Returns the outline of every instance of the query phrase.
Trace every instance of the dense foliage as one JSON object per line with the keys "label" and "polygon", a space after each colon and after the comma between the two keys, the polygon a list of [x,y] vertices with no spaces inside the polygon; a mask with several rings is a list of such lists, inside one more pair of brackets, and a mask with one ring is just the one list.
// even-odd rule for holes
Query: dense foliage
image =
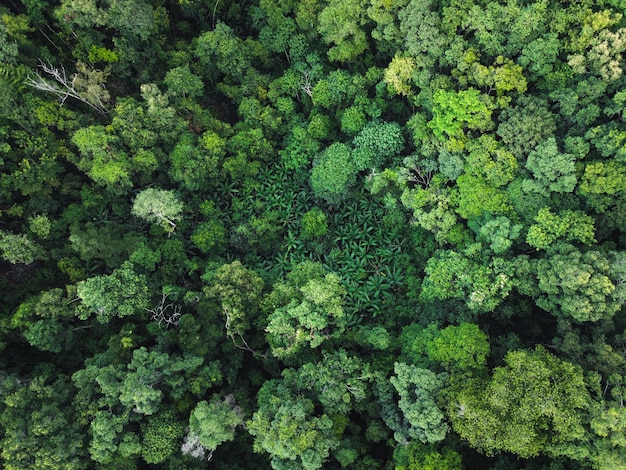
{"label": "dense foliage", "polygon": [[626,18],[619,0],[79,0],[13,0],[0,5],[0,467],[7,469],[339,469],[626,469],[626,123]]}

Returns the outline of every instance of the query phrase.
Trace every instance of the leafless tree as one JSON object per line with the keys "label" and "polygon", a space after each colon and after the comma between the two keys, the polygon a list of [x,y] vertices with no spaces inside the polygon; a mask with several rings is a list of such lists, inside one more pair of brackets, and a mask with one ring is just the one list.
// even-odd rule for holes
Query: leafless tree
{"label": "leafless tree", "polygon": [[195,458],[202,459],[211,460],[214,450],[209,451],[207,456],[207,449],[201,444],[198,436],[189,431],[181,447],[181,452],[186,455],[189,455]]}
{"label": "leafless tree", "polygon": [[[77,88],[77,82],[80,82],[80,77],[77,72],[69,78],[63,66],[56,67],[39,59],[39,64],[38,69],[26,79],[26,84],[38,90],[51,93],[59,97],[62,106],[69,96],[82,102],[101,114],[107,114],[108,111],[101,97],[108,96],[106,91],[99,93],[87,93],[88,89],[80,92]],[[102,88],[103,86],[101,83],[94,86]]]}
{"label": "leafless tree", "polygon": [[310,77],[308,73],[304,73],[304,82],[301,86],[301,88],[310,98],[312,95],[312,85],[310,81]]}
{"label": "leafless tree", "polygon": [[411,168],[409,173],[408,180],[418,184],[425,188],[428,188],[432,177],[432,170],[416,166]]}

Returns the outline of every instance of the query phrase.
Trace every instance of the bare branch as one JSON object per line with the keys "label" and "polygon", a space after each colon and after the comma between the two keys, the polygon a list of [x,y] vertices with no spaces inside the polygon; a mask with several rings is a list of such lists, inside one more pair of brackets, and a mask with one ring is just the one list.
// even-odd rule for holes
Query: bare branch
{"label": "bare branch", "polygon": [[158,322],[159,326],[163,323],[165,323],[167,329],[171,326],[177,326],[180,320],[182,307],[173,303],[166,303],[168,295],[163,293],[160,304],[152,309],[146,309],[148,312],[152,313],[151,320]]}

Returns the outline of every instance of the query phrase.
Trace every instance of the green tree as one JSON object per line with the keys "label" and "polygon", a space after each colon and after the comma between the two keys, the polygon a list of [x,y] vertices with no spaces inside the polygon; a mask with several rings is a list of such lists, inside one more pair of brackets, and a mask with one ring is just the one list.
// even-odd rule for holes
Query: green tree
{"label": "green tree", "polygon": [[199,60],[205,67],[204,74],[210,78],[216,78],[219,73],[226,74],[237,80],[241,81],[245,75],[252,67],[250,50],[245,44],[243,40],[236,36],[232,28],[222,22],[218,22],[213,30],[203,33],[198,39],[195,53]]}
{"label": "green tree", "polygon": [[550,136],[547,140],[541,143],[532,151],[528,155],[525,167],[533,174],[534,178],[525,180],[523,184],[524,191],[529,192],[537,192],[546,196],[553,192],[572,192],[577,184],[576,168],[575,167],[576,156],[572,154],[559,153],[555,138]]}
{"label": "green tree", "polygon": [[2,250],[2,258],[7,261],[13,264],[31,264],[42,255],[42,249],[33,241],[24,234],[17,235],[0,230],[0,250]]}
{"label": "green tree", "polygon": [[456,211],[463,219],[470,219],[480,217],[487,213],[497,215],[503,215],[511,212],[511,207],[507,193],[488,184],[484,179],[467,174],[463,174],[457,178],[457,186],[454,192],[452,193],[458,206]]}
{"label": "green tree", "polygon": [[157,464],[165,462],[168,458],[176,452],[179,446],[179,441],[183,434],[184,430],[183,423],[177,420],[175,413],[171,409],[159,412],[148,419],[142,427],[141,452],[143,459],[150,464]]}
{"label": "green tree", "polygon": [[477,229],[478,240],[489,243],[489,246],[495,254],[501,254],[510,249],[514,242],[519,236],[523,227],[521,224],[512,224],[511,220],[505,216],[498,216],[500,217],[490,218]]}
{"label": "green tree", "polygon": [[417,183],[414,188],[408,187],[403,190],[401,197],[402,204],[411,211],[417,225],[434,234],[436,240],[442,245],[448,243],[457,244],[462,242],[463,232],[457,214],[452,210],[454,203],[451,193],[446,187],[447,180],[440,174],[435,174],[436,164],[431,161],[417,161],[408,157],[405,161],[406,169],[402,171],[407,175],[402,177],[413,183]]}
{"label": "green tree", "polygon": [[295,11],[297,7],[295,2],[278,2],[274,0],[265,0],[259,3],[259,8],[264,14],[267,25],[260,28],[259,35],[259,41],[266,47],[276,53],[287,53],[289,46],[289,39],[296,34],[297,26],[295,19],[291,16]]}
{"label": "green tree", "polygon": [[470,4],[462,7],[469,9],[463,19],[463,27],[467,32],[471,31],[478,46],[490,56],[495,57],[501,54],[510,57],[518,55],[524,45],[545,31],[549,11],[547,4],[540,2],[523,5],[511,2],[503,4],[489,4],[484,7]]}
{"label": "green tree", "polygon": [[548,79],[552,74],[558,58],[559,51],[562,46],[557,33],[550,33],[544,35],[525,44],[518,62],[536,82],[540,78]]}
{"label": "green tree", "polygon": [[396,123],[382,122],[372,121],[365,126],[353,140],[354,149],[352,152],[352,156],[356,170],[364,170],[370,168],[380,168],[389,163],[390,159],[397,156],[404,147],[404,140],[401,127]]}
{"label": "green tree", "polygon": [[592,432],[592,439],[593,444],[590,448],[590,454],[589,459],[596,469],[607,470],[611,468],[619,468],[623,467],[624,449],[626,443],[624,439],[624,433],[626,430],[626,414],[621,404],[601,402],[602,403],[594,403],[590,413],[592,417],[590,424]]}
{"label": "green tree", "polygon": [[189,431],[190,435],[197,436],[199,442],[203,447],[211,452],[215,450],[220,444],[234,439],[236,427],[243,424],[242,410],[234,403],[233,395],[229,395],[224,400],[214,399],[210,402],[204,401],[200,401],[192,411],[189,422]]}
{"label": "green tree", "polygon": [[154,83],[145,83],[140,86],[142,101],[138,101],[130,97],[117,98],[115,109],[111,112],[113,118],[110,127],[121,140],[132,157],[131,161],[133,170],[144,177],[146,185],[152,184],[151,173],[158,165],[158,161],[165,157],[189,126],[182,117],[178,116],[175,108],[169,105],[169,99],[167,95],[162,93]]}
{"label": "green tree", "polygon": [[77,284],[76,292],[84,307],[78,314],[81,319],[85,319],[95,312],[99,323],[108,323],[114,316],[123,317],[145,312],[149,302],[149,291],[146,276],[135,271],[135,266],[131,262],[127,261],[109,275],[92,277]]}
{"label": "green tree", "polygon": [[205,373],[211,377],[210,367],[203,366],[204,359],[192,355],[178,356],[160,352],[156,349],[148,350],[143,346],[133,351],[131,360],[127,367],[128,372],[124,375],[119,387],[119,401],[127,410],[144,415],[154,415],[158,410],[164,396],[179,398],[192,389],[194,385],[190,377],[200,377]]}
{"label": "green tree", "polygon": [[226,319],[225,327],[228,336],[235,340],[235,336],[241,338],[251,325],[251,321],[259,310],[264,282],[259,275],[243,266],[239,260],[223,265],[213,272],[205,274],[205,279],[209,284],[204,288],[204,292],[208,297],[217,299],[221,307],[221,313]]}
{"label": "green tree", "polygon": [[466,80],[473,84],[480,86],[489,91],[489,93],[496,92],[496,103],[501,107],[507,107],[511,101],[511,97],[506,95],[513,91],[520,93],[524,93],[527,89],[527,82],[522,72],[522,66],[513,63],[511,60],[507,60],[502,56],[497,56],[492,65],[486,66],[480,63],[479,58],[472,49],[465,54],[464,59],[459,65],[459,70],[467,75],[462,77],[462,80]]}
{"label": "green tree", "polygon": [[464,300],[469,309],[478,312],[486,312],[493,311],[499,303],[508,296],[514,285],[511,274],[512,266],[502,258],[494,258],[486,264],[474,258],[472,251],[479,249],[481,245],[474,245],[467,249],[465,254],[450,250],[442,250],[428,260],[425,269],[426,276],[423,281],[420,298],[427,301],[438,299],[442,300],[452,298],[456,298]]}
{"label": "green tree", "polygon": [[609,318],[621,308],[621,302],[615,295],[616,288],[610,277],[612,273],[610,263],[602,253],[596,250],[590,250],[583,252],[568,244],[560,243],[554,245],[547,250],[545,257],[535,262],[538,284],[541,294],[536,300],[537,305],[558,317],[571,318],[579,322],[592,321],[597,321],[603,318]]}
{"label": "green tree", "polygon": [[197,143],[193,133],[184,133],[170,154],[172,165],[170,172],[173,179],[182,183],[184,187],[192,191],[197,191],[207,186],[208,181],[218,176],[220,165],[226,155],[226,145],[227,141],[212,131],[206,131]]}
{"label": "green tree", "polygon": [[316,348],[329,338],[340,336],[345,329],[346,315],[343,306],[346,292],[337,275],[333,273],[325,273],[320,265],[310,262],[304,262],[293,269],[287,276],[286,282],[275,285],[269,299],[272,310],[268,317],[268,323],[266,329],[268,342],[274,355],[279,358],[291,357],[305,346]]}
{"label": "green tree", "polygon": [[58,353],[69,348],[72,343],[72,332],[68,325],[54,319],[43,319],[30,324],[23,333],[24,337],[31,345],[43,351]]}
{"label": "green tree", "polygon": [[101,260],[105,263],[107,267],[113,269],[119,267],[132,253],[142,241],[136,232],[129,232],[122,226],[111,224],[101,224],[90,222],[82,224],[75,224],[70,227],[70,234],[69,238],[71,250],[77,253],[81,260],[88,262],[93,262],[97,260]]}
{"label": "green tree", "polygon": [[284,382],[296,390],[321,404],[326,414],[331,415],[346,415],[354,409],[355,403],[364,402],[368,396],[369,384],[374,375],[369,369],[368,365],[356,356],[348,354],[343,348],[334,352],[323,355],[323,359],[316,363],[306,363],[297,370],[287,369],[283,372]]}
{"label": "green tree", "polygon": [[398,405],[406,422],[405,428],[396,432],[395,439],[401,443],[405,443],[410,439],[415,439],[425,443],[435,443],[444,439],[448,431],[448,426],[445,421],[445,415],[437,405],[438,395],[444,384],[444,377],[436,374],[429,370],[402,363],[394,363],[394,375],[389,380],[400,396]]}
{"label": "green tree", "polygon": [[169,91],[174,94],[179,96],[186,97],[195,98],[203,94],[204,85],[201,79],[196,75],[191,72],[188,65],[184,65],[169,70],[166,74],[164,81],[167,86]]}
{"label": "green tree", "polygon": [[324,212],[318,207],[316,207],[303,214],[301,224],[301,235],[306,241],[325,236],[328,231],[328,227],[327,218]]}
{"label": "green tree", "polygon": [[610,123],[590,128],[585,134],[585,138],[590,141],[603,158],[612,157],[618,162],[622,162],[626,161],[626,153],[624,150],[624,144],[626,141],[626,132],[615,123],[611,122]]}
{"label": "green tree", "polygon": [[448,447],[444,447],[440,452],[435,445],[430,444],[425,445],[417,441],[412,441],[405,445],[397,445],[394,451],[394,459],[396,463],[396,470],[459,470],[462,468],[461,461],[461,455],[457,452]]}
{"label": "green tree", "polygon": [[305,398],[294,396],[283,386],[278,381],[266,381],[258,394],[258,409],[247,423],[248,432],[254,437],[254,448],[256,452],[268,452],[272,458],[272,469],[279,470],[289,468],[301,468],[307,470],[314,470],[322,468],[332,449],[338,447],[339,441],[334,432],[333,421],[325,414],[320,416],[315,413],[315,407],[313,402]]}
{"label": "green tree", "polygon": [[409,0],[404,8],[398,12],[400,35],[405,45],[405,49],[411,57],[417,58],[421,68],[430,69],[438,61],[442,61],[450,39],[443,33],[441,17],[433,2],[429,0]]}
{"label": "green tree", "polygon": [[469,175],[475,176],[484,179],[486,183],[493,187],[501,187],[512,181],[515,177],[518,167],[518,163],[515,157],[498,142],[492,134],[484,134],[479,137],[468,142],[466,146],[468,153],[464,170]]}
{"label": "green tree", "polygon": [[584,244],[589,245],[595,242],[594,235],[595,235],[594,220],[582,211],[574,211],[568,210],[562,211],[557,214],[552,213],[548,207],[540,210],[535,220],[536,223],[530,226],[527,233],[526,242],[530,245],[538,249],[546,249],[553,245],[557,240],[568,242],[579,241]]}
{"label": "green tree", "polygon": [[340,143],[335,143],[330,146],[320,155],[319,159],[314,165],[311,174],[311,186],[316,196],[325,200],[331,203],[339,202],[346,197],[351,186],[355,183],[357,170],[353,162],[351,150],[346,144]]}
{"label": "green tree", "polygon": [[0,438],[0,458],[4,469],[11,470],[29,468],[40,470],[52,468],[67,470],[76,470],[89,465],[86,457],[84,437],[86,428],[75,421],[76,411],[71,402],[74,389],[63,376],[54,381],[47,380],[44,375],[37,375],[28,380],[3,375],[0,384],[3,399],[0,403],[0,426],[3,432]]}
{"label": "green tree", "polygon": [[505,451],[527,458],[547,452],[550,447],[577,440],[584,436],[581,413],[590,405],[590,398],[581,368],[554,356],[539,346],[533,351],[509,351],[505,357],[505,365],[494,369],[492,377],[487,380],[477,379],[463,386],[456,394],[450,405],[448,413],[455,431],[473,447],[489,455]]}
{"label": "green tree", "polygon": [[29,218],[29,230],[39,238],[44,239],[48,238],[52,225],[50,219],[45,215],[36,215]]}
{"label": "green tree", "polygon": [[227,232],[222,222],[217,218],[212,220],[199,223],[191,236],[191,240],[198,248],[203,253],[214,253],[221,250],[225,243]]}
{"label": "green tree", "polygon": [[318,81],[313,87],[311,91],[311,97],[315,105],[328,109],[332,109],[341,105],[345,105],[355,98],[359,90],[354,81],[353,77],[345,70],[338,69],[328,74],[328,76]]}
{"label": "green tree", "polygon": [[376,23],[376,27],[372,30],[371,35],[377,42],[377,47],[385,51],[392,50],[400,50],[404,36],[400,30],[398,15],[407,4],[409,0],[400,0],[390,4],[382,0],[370,0],[370,4],[367,8],[367,14],[369,18]]}
{"label": "green tree", "polygon": [[515,106],[504,109],[501,113],[499,119],[500,124],[497,129],[497,133],[515,157],[521,160],[527,156],[529,152],[542,142],[546,141],[551,134],[556,130],[555,116],[549,111],[546,101],[532,96],[523,96],[517,99]]}
{"label": "green tree", "polygon": [[89,451],[93,461],[103,464],[108,464],[114,462],[116,455],[124,423],[124,419],[106,411],[100,411],[95,414],[90,425],[91,440],[89,446]]}
{"label": "green tree", "polygon": [[355,59],[368,48],[366,33],[362,27],[366,22],[364,3],[362,0],[350,0],[346,1],[330,0],[327,5],[318,15],[318,30],[324,42],[333,46],[328,50],[328,56],[331,61],[349,62]]}

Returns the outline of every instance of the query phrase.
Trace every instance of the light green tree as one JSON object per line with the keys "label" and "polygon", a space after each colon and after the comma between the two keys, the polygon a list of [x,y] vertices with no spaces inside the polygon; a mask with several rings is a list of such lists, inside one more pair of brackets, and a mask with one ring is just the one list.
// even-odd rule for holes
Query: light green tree
{"label": "light green tree", "polygon": [[577,441],[585,434],[581,415],[590,403],[590,398],[581,368],[554,356],[539,346],[533,351],[510,351],[505,358],[505,366],[495,368],[492,378],[486,380],[478,379],[465,383],[450,403],[448,415],[456,432],[474,448],[489,455],[501,452],[510,452],[524,458],[540,455],[548,446]]}
{"label": "light green tree", "polygon": [[301,236],[306,240],[312,240],[316,238],[323,237],[328,231],[328,226],[326,214],[318,207],[316,207],[303,214],[301,222]]}
{"label": "light green tree", "polygon": [[411,86],[412,84],[411,80],[413,72],[416,70],[416,62],[414,58],[410,57],[404,57],[398,54],[396,54],[386,69],[384,75],[384,80],[393,92],[400,95],[408,96],[414,93]]}
{"label": "light green tree", "polygon": [[183,204],[172,191],[153,188],[148,188],[140,192],[135,199],[133,205],[132,214],[149,222],[158,224],[165,230],[170,233],[174,231],[176,227],[175,221],[182,220]]}
{"label": "light green tree", "polygon": [[459,325],[450,325],[443,329],[439,329],[436,324],[430,324],[426,328],[414,323],[403,328],[400,340],[402,347],[401,360],[414,366],[436,370],[444,370],[451,373],[456,377],[464,377],[464,372],[473,373],[484,369],[490,348],[487,336],[477,325],[463,322]]}
{"label": "light green tree", "polygon": [[78,148],[82,158],[78,162],[77,166],[98,184],[115,193],[124,193],[132,186],[131,177],[131,163],[126,152],[120,147],[119,138],[103,126],[91,126],[79,129],[72,137],[72,141]]}
{"label": "light green tree", "polygon": [[426,350],[428,357],[450,371],[471,370],[478,370],[485,367],[487,357],[490,351],[488,337],[477,325],[469,323],[462,323],[459,325],[450,325],[443,329],[438,331],[436,335],[426,345]]}
{"label": "light green tree", "polygon": [[505,253],[512,246],[514,241],[518,238],[524,225],[518,224],[512,224],[511,220],[505,216],[498,216],[500,217],[490,218],[477,229],[478,239],[485,242],[489,243],[489,246],[494,253],[499,254]]}

